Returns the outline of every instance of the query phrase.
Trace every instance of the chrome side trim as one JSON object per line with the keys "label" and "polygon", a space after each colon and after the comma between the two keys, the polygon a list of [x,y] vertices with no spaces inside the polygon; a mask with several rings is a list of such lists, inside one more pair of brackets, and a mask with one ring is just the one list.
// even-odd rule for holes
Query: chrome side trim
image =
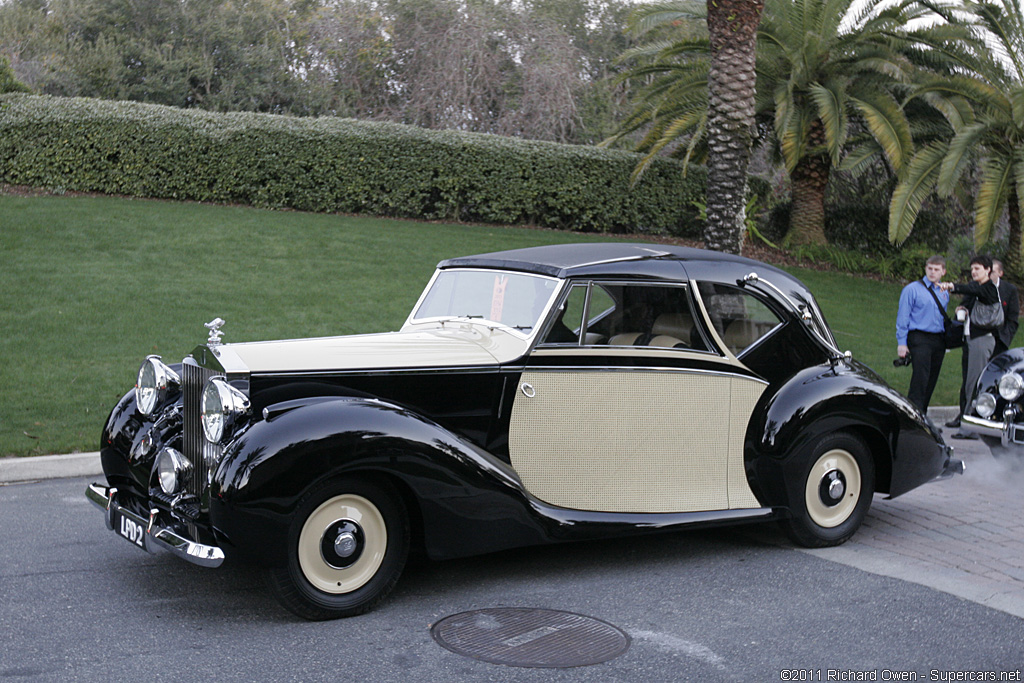
{"label": "chrome side trim", "polygon": [[155,546],[170,552],[187,561],[200,566],[214,568],[220,566],[226,557],[219,547],[202,544],[183,537],[171,530],[155,523],[155,517],[151,514],[149,519],[142,517],[119,505],[115,499],[116,489],[93,483],[87,487],[86,498],[105,512],[106,526],[113,531],[113,522],[112,511],[116,510],[120,514],[146,529],[151,543],[147,543],[147,549]]}
{"label": "chrome side trim", "polygon": [[[614,373],[628,373],[649,372],[685,374],[747,379],[767,386],[771,383],[748,372],[731,371],[727,368],[720,370],[656,366],[645,366],[641,367],[631,366],[582,366],[568,365],[564,366],[552,365],[540,365],[528,367],[531,372]],[[739,366],[745,370],[744,366]]]}
{"label": "chrome side trim", "polygon": [[371,369],[343,370],[289,371],[278,371],[254,372],[253,375],[264,378],[358,376],[404,375],[415,374],[494,374],[502,371],[502,367],[496,363],[491,365],[414,368]]}

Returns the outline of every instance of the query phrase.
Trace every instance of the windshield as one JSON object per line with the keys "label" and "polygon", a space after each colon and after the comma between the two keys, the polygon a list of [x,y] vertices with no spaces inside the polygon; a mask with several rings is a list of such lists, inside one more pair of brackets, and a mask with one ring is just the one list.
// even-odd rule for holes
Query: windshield
{"label": "windshield", "polygon": [[538,326],[559,285],[559,280],[543,276],[488,270],[446,270],[439,272],[428,288],[413,316],[413,320],[444,318],[470,318],[499,324],[529,334]]}

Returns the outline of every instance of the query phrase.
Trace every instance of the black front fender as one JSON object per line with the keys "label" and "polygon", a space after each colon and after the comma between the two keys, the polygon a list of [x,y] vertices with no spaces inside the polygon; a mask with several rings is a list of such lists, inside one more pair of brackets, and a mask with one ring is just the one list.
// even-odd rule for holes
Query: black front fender
{"label": "black front fender", "polygon": [[526,502],[520,481],[509,465],[433,422],[405,408],[372,398],[329,397],[289,402],[288,406],[270,406],[267,411],[269,418],[255,423],[227,448],[213,478],[210,508],[213,525],[224,542],[238,549],[259,549],[258,554],[246,553],[262,563],[281,564],[289,524],[305,490],[326,479],[351,476],[387,479],[406,499],[407,506],[422,531],[427,553],[434,558],[465,554],[467,548],[479,552],[540,542],[543,537],[540,527],[525,514]]}

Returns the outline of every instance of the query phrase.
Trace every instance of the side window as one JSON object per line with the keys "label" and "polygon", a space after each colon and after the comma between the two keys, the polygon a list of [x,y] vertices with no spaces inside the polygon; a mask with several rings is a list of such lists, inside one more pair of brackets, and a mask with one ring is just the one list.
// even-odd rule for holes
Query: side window
{"label": "side window", "polygon": [[587,286],[583,284],[576,284],[571,287],[565,300],[555,313],[556,319],[545,335],[542,344],[555,344],[578,343],[580,330],[582,325],[586,300]]}
{"label": "side window", "polygon": [[579,344],[585,315],[587,315],[587,331],[583,340],[584,346],[605,343],[608,338],[599,330],[601,321],[614,313],[617,306],[616,300],[606,289],[595,283],[589,286],[590,293],[589,307],[587,307],[588,282],[572,285],[564,301],[555,313],[555,321],[548,330],[542,342],[544,344]]}
{"label": "side window", "polygon": [[781,323],[781,318],[769,307],[746,291],[735,287],[719,284],[701,283],[698,288],[712,323],[719,336],[733,354],[739,355],[769,333]]}
{"label": "side window", "polygon": [[574,285],[544,340],[546,344],[579,343],[581,333],[585,334],[581,342],[586,346],[634,346],[708,350],[703,337],[695,324],[686,287],[651,284],[635,284],[608,282],[592,282],[589,288],[589,301],[584,312],[582,303],[587,301],[587,286],[583,284]]}

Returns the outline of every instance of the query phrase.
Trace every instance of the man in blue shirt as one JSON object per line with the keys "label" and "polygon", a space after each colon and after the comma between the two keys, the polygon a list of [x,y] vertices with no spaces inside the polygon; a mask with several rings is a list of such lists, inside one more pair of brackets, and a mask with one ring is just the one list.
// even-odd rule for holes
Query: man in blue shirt
{"label": "man in blue shirt", "polygon": [[945,353],[944,332],[944,312],[949,300],[949,295],[937,286],[946,273],[945,258],[935,255],[927,260],[924,277],[907,285],[901,292],[897,317],[897,353],[900,358],[904,358],[909,354],[912,360],[912,374],[908,396],[909,400],[925,412],[927,408],[938,378]]}

